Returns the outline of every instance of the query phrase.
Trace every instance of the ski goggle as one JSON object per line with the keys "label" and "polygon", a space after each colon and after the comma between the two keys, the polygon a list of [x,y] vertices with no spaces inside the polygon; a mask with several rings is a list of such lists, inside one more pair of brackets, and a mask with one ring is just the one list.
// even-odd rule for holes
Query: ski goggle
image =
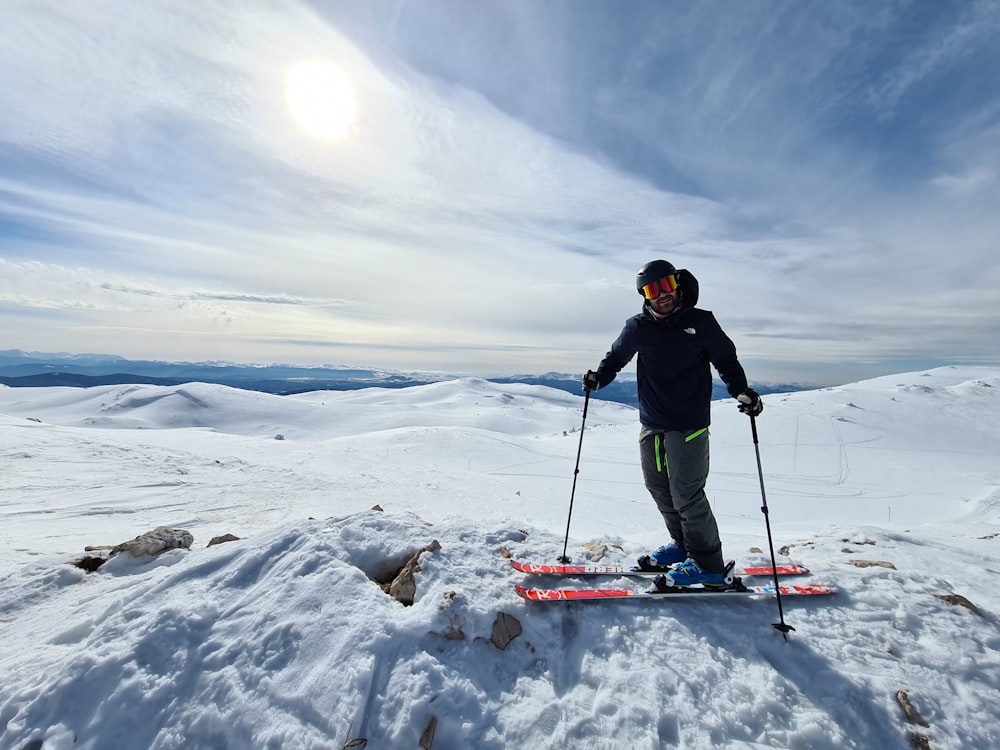
{"label": "ski goggle", "polygon": [[665,293],[670,293],[678,289],[677,275],[671,274],[642,286],[640,290],[646,300],[653,300]]}

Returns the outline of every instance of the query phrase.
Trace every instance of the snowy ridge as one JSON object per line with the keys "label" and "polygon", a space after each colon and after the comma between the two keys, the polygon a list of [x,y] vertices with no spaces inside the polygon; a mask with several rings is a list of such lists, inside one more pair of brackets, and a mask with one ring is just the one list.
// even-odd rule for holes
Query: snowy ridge
{"label": "snowy ridge", "polygon": [[[202,427],[237,435],[274,437],[276,431],[290,439],[299,435],[314,440],[401,428],[456,426],[488,430],[510,435],[529,435],[580,428],[579,398],[553,388],[516,384],[498,385],[481,379],[469,378],[404,389],[369,388],[350,391],[322,391],[282,396],[205,383],[191,383],[180,386],[126,385],[100,386],[84,389],[66,387],[2,389],[4,412],[70,426],[134,429],[167,429]],[[619,404],[595,401],[593,408],[598,422],[631,423],[635,410]]]}
{"label": "snowy ridge", "polygon": [[[911,734],[924,735],[935,749],[1000,745],[1000,599],[993,578],[1000,570],[1000,477],[994,457],[1000,433],[1000,374],[979,368],[943,368],[822,390],[770,397],[758,422],[775,542],[841,593],[822,601],[788,600],[785,619],[797,629],[785,643],[770,627],[777,614],[770,601],[536,605],[517,598],[512,585],[525,581],[503,557],[552,562],[560,554],[583,400],[551,389],[463,380],[404,390],[271,396],[215,386],[0,389],[1,542],[9,554],[0,567],[0,749],[41,741],[43,748],[305,747],[413,748],[434,719],[433,748],[909,748]],[[627,565],[662,539],[658,518],[640,483],[634,410],[591,401],[569,549],[576,562],[588,560],[581,544],[594,539],[608,546],[601,565]],[[747,419],[724,401],[713,412],[713,497],[730,557],[766,545]],[[138,561],[118,556],[92,575],[67,565],[88,544],[113,544],[164,523],[193,532],[195,547]],[[372,582],[436,538],[442,549],[422,556],[415,604],[404,608]],[[514,616],[524,630],[502,651],[490,641],[499,612]],[[908,723],[895,698],[903,690],[929,727]],[[208,538],[227,531],[244,539],[206,549]]]}

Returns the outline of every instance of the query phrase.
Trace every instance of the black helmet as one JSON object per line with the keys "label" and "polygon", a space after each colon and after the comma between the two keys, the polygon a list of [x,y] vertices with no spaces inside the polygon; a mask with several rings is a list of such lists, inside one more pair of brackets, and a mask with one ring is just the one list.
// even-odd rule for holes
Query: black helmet
{"label": "black helmet", "polygon": [[665,260],[654,260],[644,265],[639,271],[636,278],[636,288],[639,294],[643,296],[643,287],[652,282],[657,281],[667,276],[675,275],[677,272],[674,266],[669,262]]}

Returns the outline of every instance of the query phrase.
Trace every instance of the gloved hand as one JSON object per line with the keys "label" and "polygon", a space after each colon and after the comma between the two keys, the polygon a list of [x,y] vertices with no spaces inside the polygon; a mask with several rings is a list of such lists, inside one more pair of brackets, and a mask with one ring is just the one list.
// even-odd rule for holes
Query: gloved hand
{"label": "gloved hand", "polygon": [[743,413],[753,417],[757,416],[763,411],[763,403],[759,395],[752,389],[748,388],[747,390],[740,394],[737,398],[740,404],[738,408]]}
{"label": "gloved hand", "polygon": [[583,391],[590,392],[596,390],[600,387],[599,379],[597,373],[589,369],[583,376],[582,381]]}

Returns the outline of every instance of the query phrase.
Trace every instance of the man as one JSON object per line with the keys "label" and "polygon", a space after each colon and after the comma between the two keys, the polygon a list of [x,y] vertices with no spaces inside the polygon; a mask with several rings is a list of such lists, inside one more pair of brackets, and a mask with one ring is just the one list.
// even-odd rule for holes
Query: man
{"label": "man", "polygon": [[670,586],[726,586],[725,565],[717,523],[705,492],[709,466],[709,428],[712,387],[711,362],[742,412],[756,417],[764,409],[759,395],[749,387],[734,345],[710,311],[697,308],[699,283],[689,271],[676,268],[665,260],[654,260],[640,269],[635,284],[644,301],[642,312],[629,319],[596,371],[589,370],[583,377],[583,387],[588,392],[604,387],[638,354],[637,379],[640,424],[640,454],[644,481],[666,523],[672,542],[639,559],[640,568],[665,571]]}

